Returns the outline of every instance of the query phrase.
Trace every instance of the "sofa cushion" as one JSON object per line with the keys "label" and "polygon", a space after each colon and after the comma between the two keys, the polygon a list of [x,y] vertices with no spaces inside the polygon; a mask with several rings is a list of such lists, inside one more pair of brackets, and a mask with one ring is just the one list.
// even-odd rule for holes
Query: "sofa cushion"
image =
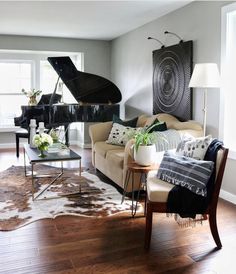
{"label": "sofa cushion", "polygon": [[159,113],[161,114],[157,114],[156,117],[159,121],[161,121],[166,122],[167,128],[173,128],[173,124],[177,123],[180,121],[177,118],[172,115],[165,113]]}
{"label": "sofa cushion", "polygon": [[135,134],[141,130],[141,128],[134,128],[126,126],[116,123],[114,123],[111,130],[107,141],[105,141],[109,144],[117,145],[121,146],[125,146],[127,142],[135,136]]}
{"label": "sofa cushion", "polygon": [[145,123],[143,125],[144,127],[148,127],[154,123],[154,122],[159,121],[156,117],[157,116],[152,115],[154,116],[148,116],[150,117],[143,116],[143,121],[145,118]]}
{"label": "sofa cushion", "polygon": [[125,126],[132,127],[136,127],[137,121],[138,121],[138,117],[136,117],[130,120],[124,120],[120,119],[117,115],[113,114],[113,123],[117,123],[122,125]]}
{"label": "sofa cushion", "polygon": [[153,202],[166,202],[170,191],[174,186],[174,185],[157,178],[156,173],[156,171],[151,171],[153,172],[149,172],[147,180],[147,191],[148,199]]}
{"label": "sofa cushion", "polygon": [[184,136],[182,140],[178,145],[176,151],[177,154],[181,156],[185,156],[193,158],[199,160],[203,160],[207,150],[212,140],[212,136],[210,135],[209,135],[205,137],[196,138],[186,135],[188,136]]}
{"label": "sofa cushion", "polygon": [[109,150],[107,153],[106,157],[107,161],[111,164],[115,164],[113,165],[117,167],[123,168],[124,156],[124,150]]}
{"label": "sofa cushion", "polygon": [[151,133],[155,131],[165,131],[167,130],[167,126],[165,122],[161,122],[156,118],[149,126],[147,123],[146,128],[146,130],[150,132]]}
{"label": "sofa cushion", "polygon": [[105,158],[108,151],[113,150],[111,151],[118,150],[122,150],[122,147],[115,145],[107,144],[106,142],[102,141],[98,142],[96,142],[94,146],[94,149],[95,153],[96,153],[100,155]]}

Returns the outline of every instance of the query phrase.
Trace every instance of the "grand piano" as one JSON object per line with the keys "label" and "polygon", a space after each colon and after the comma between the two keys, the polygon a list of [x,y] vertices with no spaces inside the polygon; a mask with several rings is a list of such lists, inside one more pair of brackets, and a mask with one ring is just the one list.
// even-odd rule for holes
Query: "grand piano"
{"label": "grand piano", "polygon": [[[30,119],[36,119],[36,123],[43,121],[46,128],[52,128],[60,126],[65,126],[66,132],[68,133],[68,128],[71,123],[76,122],[103,122],[112,120],[113,114],[119,115],[119,103],[122,98],[120,91],[116,85],[107,79],[100,76],[84,72],[78,71],[69,57],[65,56],[66,57],[48,57],[49,62],[57,73],[59,78],[60,78],[70,91],[78,103],[79,104],[63,104],[57,103],[59,96],[56,94],[57,84],[54,91],[48,100],[44,104],[43,100],[36,106],[21,106],[22,113],[20,117],[15,117],[15,125],[25,128],[29,128]],[[69,144],[68,134],[66,136],[66,143]]]}

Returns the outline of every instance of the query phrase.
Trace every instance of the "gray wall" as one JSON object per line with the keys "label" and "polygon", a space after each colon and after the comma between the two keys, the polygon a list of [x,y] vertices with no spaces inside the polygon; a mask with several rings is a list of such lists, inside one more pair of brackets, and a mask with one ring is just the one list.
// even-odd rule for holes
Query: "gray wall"
{"label": "gray wall", "polygon": [[[204,2],[196,1],[184,7],[143,26],[112,41],[111,50],[111,73],[112,79],[121,89],[123,98],[122,103],[122,116],[128,118],[133,117],[141,113],[152,114],[152,74],[153,70],[152,63],[152,51],[161,47],[155,40],[147,40],[148,35],[154,37],[162,41],[167,45],[177,44],[178,39],[169,35],[165,37],[164,32],[166,30],[176,33],[186,41],[193,40],[193,63],[208,62],[214,62],[218,64],[220,69],[221,41],[221,7],[230,2],[225,2],[212,1]],[[213,89],[208,91],[208,101],[207,132],[218,138],[219,131],[219,115],[220,93],[219,89]],[[233,180],[236,176],[236,161],[229,159],[223,184],[224,190],[233,194],[236,202],[236,185]],[[202,110],[203,104],[203,91],[196,88],[193,92],[193,118],[201,123],[203,120]]]}
{"label": "gray wall", "polygon": [[[197,1],[158,19],[120,37],[112,41],[111,53],[111,70],[112,80],[120,87],[123,97],[123,108],[126,117],[135,115],[134,110],[138,113],[152,113],[152,51],[161,47],[155,40],[147,40],[148,36],[156,37],[168,45],[176,44],[178,40],[175,36],[164,35],[165,30],[174,32],[181,36],[186,41],[193,40],[193,63],[206,62],[215,62],[220,65],[221,9],[225,2],[199,2]],[[218,136],[219,92],[218,88],[208,92],[208,118],[207,123],[208,131],[215,136]],[[193,90],[193,118],[198,121],[202,122],[203,91],[199,90]]]}
{"label": "gray wall", "polygon": [[84,52],[84,67],[85,71],[105,77],[109,79],[110,77],[110,42],[106,41],[90,40],[70,39],[56,38],[34,37],[22,36],[16,36],[0,35],[0,49],[24,50],[47,51]]}

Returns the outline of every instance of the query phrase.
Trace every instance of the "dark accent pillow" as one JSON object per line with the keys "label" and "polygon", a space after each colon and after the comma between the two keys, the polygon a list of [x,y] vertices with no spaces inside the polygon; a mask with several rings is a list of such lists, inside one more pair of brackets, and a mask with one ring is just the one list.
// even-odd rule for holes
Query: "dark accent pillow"
{"label": "dark accent pillow", "polygon": [[214,167],[214,162],[210,161],[198,160],[191,158],[183,156],[179,156],[173,153],[167,151],[164,155],[163,159],[158,170],[157,177],[162,180],[175,185],[179,185],[188,189],[194,193],[202,196],[206,197],[207,193],[207,187],[206,187]]}
{"label": "dark accent pillow", "polygon": [[118,115],[113,114],[113,123],[117,123],[122,125],[125,126],[132,127],[136,127],[137,122],[138,118],[139,117],[133,118],[134,119],[124,121],[117,116]]}
{"label": "dark accent pillow", "polygon": [[167,126],[165,122],[161,122],[156,118],[153,122],[152,124],[147,127],[147,130],[152,127],[152,128],[149,132],[151,133],[157,131],[165,131],[167,130]]}

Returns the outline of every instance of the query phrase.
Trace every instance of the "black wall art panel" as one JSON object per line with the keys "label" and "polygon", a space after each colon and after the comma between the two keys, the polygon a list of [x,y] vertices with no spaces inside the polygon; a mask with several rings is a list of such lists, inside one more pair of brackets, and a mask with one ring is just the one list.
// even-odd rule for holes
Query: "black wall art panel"
{"label": "black wall art panel", "polygon": [[183,121],[187,120],[192,119],[192,90],[188,87],[192,71],[192,41],[187,41],[171,46],[163,48],[153,51],[153,114],[162,113],[168,113],[173,115]]}

